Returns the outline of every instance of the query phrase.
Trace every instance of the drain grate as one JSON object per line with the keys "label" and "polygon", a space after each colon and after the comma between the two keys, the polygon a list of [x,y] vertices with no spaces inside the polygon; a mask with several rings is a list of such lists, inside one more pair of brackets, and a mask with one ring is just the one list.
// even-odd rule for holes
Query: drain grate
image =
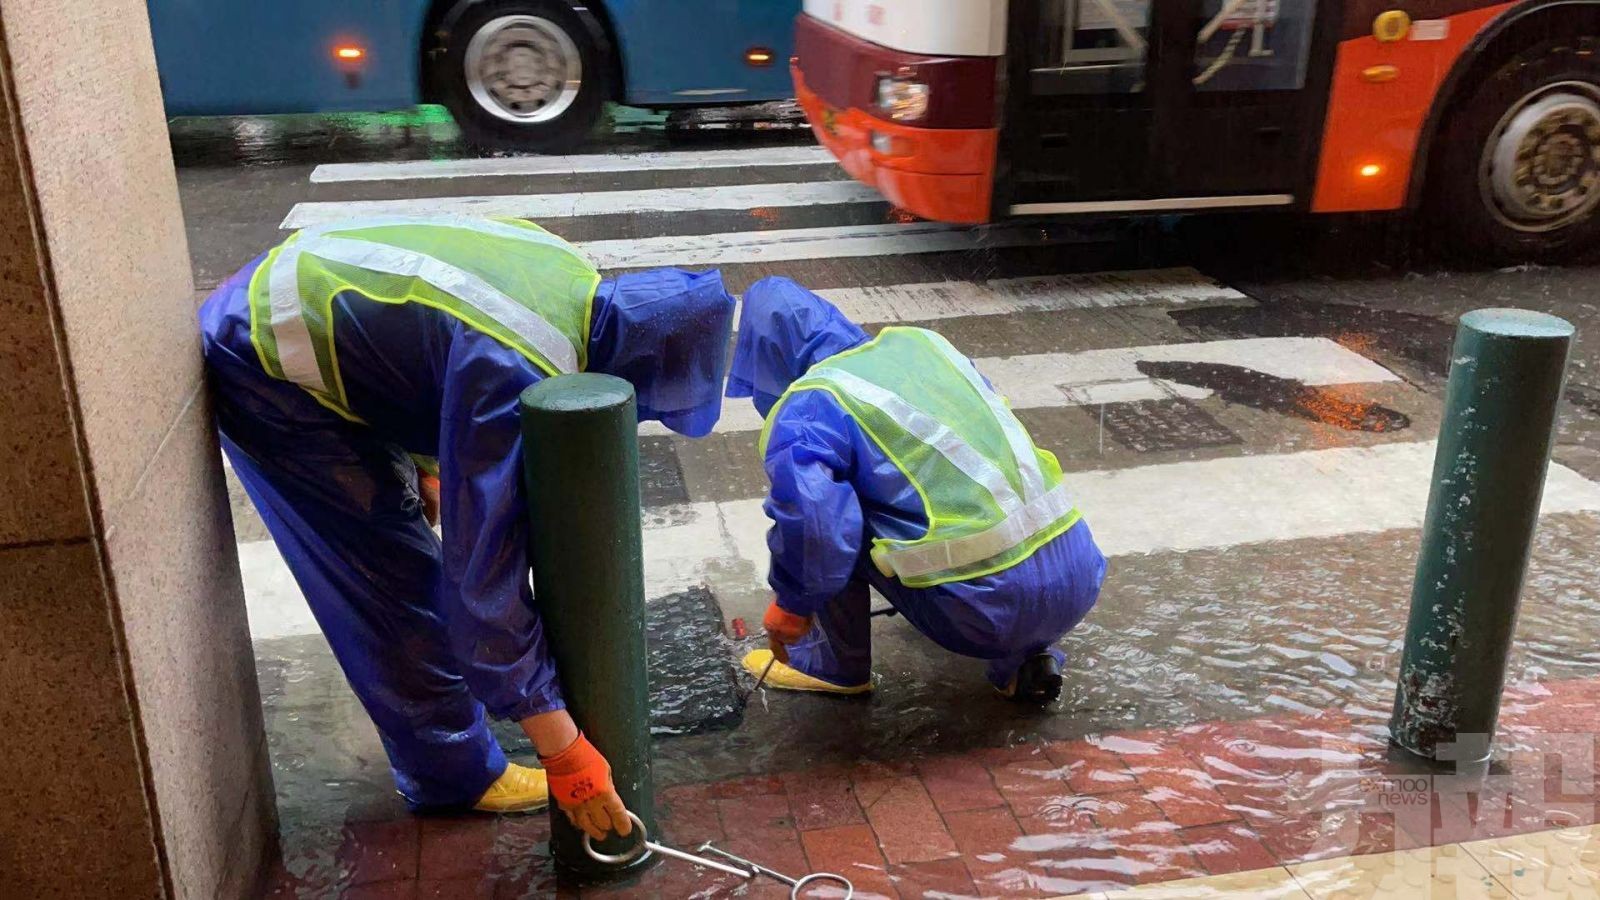
{"label": "drain grate", "polygon": [[[713,594],[701,585],[682,591],[646,601],[647,661],[649,670],[650,728],[654,736],[689,735],[734,728],[741,722],[746,699],[740,690],[731,642],[723,635],[723,614]],[[531,744],[515,722],[494,722],[491,727],[505,750],[511,753],[532,752]]]}
{"label": "drain grate", "polygon": [[723,633],[723,614],[712,592],[698,585],[686,591],[649,600],[646,610],[652,734],[661,735],[685,735],[736,727],[741,720],[744,706],[729,642]]}
{"label": "drain grate", "polygon": [[1082,407],[1086,413],[1100,421],[1106,434],[1122,446],[1140,453],[1189,450],[1238,444],[1242,442],[1239,436],[1194,404],[1182,398],[1151,400]]}

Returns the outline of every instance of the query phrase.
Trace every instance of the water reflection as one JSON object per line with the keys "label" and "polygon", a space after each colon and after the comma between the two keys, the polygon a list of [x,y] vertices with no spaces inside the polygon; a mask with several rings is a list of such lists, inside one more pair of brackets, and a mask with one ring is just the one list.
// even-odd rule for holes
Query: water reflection
{"label": "water reflection", "polygon": [[[393,111],[303,114],[242,117],[180,117],[168,121],[174,158],[177,166],[245,166],[432,159],[457,159],[481,155],[507,155],[499,152],[483,153],[468,145],[446,108],[435,104]],[[773,104],[750,110],[700,110],[672,114],[612,104],[590,137],[564,153],[633,152],[670,149],[681,143],[692,143],[696,149],[749,146],[755,144],[810,142],[803,122],[786,106]]]}
{"label": "water reflection", "polygon": [[[959,838],[959,858],[971,886],[943,890],[948,897],[1045,896],[1305,859],[1398,850],[1593,819],[1594,729],[1600,726],[1600,697],[1526,689],[1508,699],[1495,766],[1470,775],[1435,775],[1388,756],[1384,742],[1417,536],[1409,531],[1319,541],[1118,559],[1100,608],[1066,642],[1069,681],[1060,707],[1040,715],[995,700],[981,683],[980,666],[939,653],[901,623],[881,620],[874,635],[878,690],[857,700],[781,694],[753,698],[735,730],[656,740],[664,833],[674,841],[721,839],[728,810],[743,809],[750,791],[782,793],[835,778],[846,801],[864,808],[882,783],[919,775],[939,802],[956,803],[942,818]],[[379,745],[317,637],[258,645],[284,836],[285,868],[297,897],[334,896],[357,875],[366,845],[384,838],[362,822],[417,821],[399,809]],[[1592,639],[1600,608],[1590,571],[1600,525],[1589,515],[1546,516],[1539,534],[1511,665],[1512,682],[1542,681],[1559,691],[1600,675],[1600,649]],[[486,877],[515,896],[553,896],[556,885],[541,843],[540,817],[499,824]],[[638,896],[738,896],[744,888],[665,868]],[[860,883],[916,888],[918,873],[882,862],[865,865]],[[980,781],[987,793],[966,812],[937,776]],[[731,799],[687,802],[714,789]],[[805,809],[792,794],[781,809]]]}

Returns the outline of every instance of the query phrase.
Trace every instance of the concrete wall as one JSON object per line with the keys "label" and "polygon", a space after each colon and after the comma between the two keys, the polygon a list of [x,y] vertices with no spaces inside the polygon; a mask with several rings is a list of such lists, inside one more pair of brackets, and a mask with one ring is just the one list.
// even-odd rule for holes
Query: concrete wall
{"label": "concrete wall", "polygon": [[190,269],[143,0],[5,0],[0,9],[0,397],[0,440],[9,477],[0,482],[0,753],[0,875],[6,896],[229,897],[248,894],[275,835],[272,790],[260,706],[218,451],[203,390]]}

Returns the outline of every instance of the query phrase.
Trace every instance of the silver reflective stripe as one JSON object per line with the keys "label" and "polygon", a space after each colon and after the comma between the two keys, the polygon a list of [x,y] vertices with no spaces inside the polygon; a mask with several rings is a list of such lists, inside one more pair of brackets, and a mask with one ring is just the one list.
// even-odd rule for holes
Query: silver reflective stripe
{"label": "silver reflective stripe", "polygon": [[301,251],[332,261],[391,275],[418,278],[471,306],[518,335],[560,373],[576,372],[578,364],[577,353],[571,342],[546,320],[477,276],[427,255],[371,241],[327,236],[316,236],[297,241]]}
{"label": "silver reflective stripe", "polygon": [[[327,394],[332,392],[318,363],[311,335],[305,323],[297,263],[309,242],[331,233],[392,226],[423,226],[455,228],[564,249],[580,259],[585,258],[569,244],[554,235],[489,220],[455,216],[416,217],[393,216],[346,220],[300,231],[294,240],[283,247],[268,273],[272,331],[284,377],[307,388]],[[477,282],[514,308],[512,318],[537,320],[525,331],[478,302],[462,297],[523,336],[554,366],[564,372],[576,371],[576,355],[569,342],[544,320],[477,278]],[[555,335],[554,346],[565,349],[546,351],[550,333]],[[541,340],[532,336],[540,331],[548,335]],[[557,362],[566,358],[570,363]]]}
{"label": "silver reflective stripe", "polygon": [[1008,516],[1023,506],[1022,502],[1003,473],[952,430],[909,404],[902,398],[847,371],[824,366],[813,370],[810,374],[838,385],[853,397],[880,410],[902,428],[938,452],[961,472],[986,489],[1003,512]]}
{"label": "silver reflective stripe", "polygon": [[902,580],[919,578],[962,569],[994,558],[1019,546],[1073,511],[1073,507],[1064,485],[1058,485],[984,531],[958,538],[885,550],[880,557],[882,564]]}
{"label": "silver reflective stripe", "polygon": [[311,336],[304,318],[298,272],[298,265],[304,240],[295,240],[282,248],[268,273],[271,316],[270,326],[277,350],[277,357],[285,378],[306,388],[326,394],[330,393],[317,360]]}
{"label": "silver reflective stripe", "polygon": [[962,355],[941,336],[928,331],[929,341],[966,380],[986,403],[1004,433],[1022,479],[1025,499],[1031,502],[1046,492],[1047,487],[1032,441],[1011,412],[992,389],[988,387],[969,359]]}
{"label": "silver reflective stripe", "polygon": [[350,219],[300,231],[301,238],[374,228],[403,226],[452,228],[564,249],[587,263],[587,258],[569,243],[550,233],[511,225],[487,219],[462,216],[441,215],[437,216],[382,216]]}

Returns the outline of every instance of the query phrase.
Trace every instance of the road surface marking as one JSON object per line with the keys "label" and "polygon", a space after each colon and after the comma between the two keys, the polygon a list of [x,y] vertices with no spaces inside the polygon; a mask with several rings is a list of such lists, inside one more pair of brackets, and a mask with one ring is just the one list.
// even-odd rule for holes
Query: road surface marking
{"label": "road surface marking", "polygon": [[837,161],[825,148],[812,146],[758,148],[754,149],[552,156],[535,155],[495,158],[323,164],[316,167],[309,178],[312,183],[405,180],[496,176],[527,176],[770,166],[835,165]]}
{"label": "road surface marking", "polygon": [[[1142,361],[1211,363],[1233,366],[1313,385],[1398,382],[1395,373],[1325,337],[1271,337],[1105,349],[1073,353],[1032,354],[974,360],[975,364],[1015,409],[1076,406],[1175,398],[1202,399],[1213,395],[1209,389],[1146,377],[1136,366]],[[715,432],[759,431],[763,422],[748,400],[726,400]],[[670,433],[658,423],[644,423],[640,435],[658,435]]]}
{"label": "road surface marking", "polygon": [[656,212],[684,212],[829,205],[882,202],[881,196],[873,189],[849,180],[816,182],[747,184],[723,186],[544,194],[504,195],[299,203],[293,207],[279,228],[293,229],[370,216],[416,216],[445,215],[524,218],[537,221],[551,218]]}
{"label": "road surface marking", "polygon": [[1145,305],[1235,301],[1249,299],[1243,293],[1219,283],[1190,267],[1055,275],[995,280],[983,283],[950,281],[817,291],[841,309],[851,320],[864,323],[925,321],[968,316]]}
{"label": "road surface marking", "polygon": [[972,227],[923,222],[904,224],[860,225],[592,241],[575,244],[602,271],[619,267],[700,266],[813,259],[900,255],[996,248],[1039,246],[1083,239],[1082,232],[1063,227],[1023,224]]}
{"label": "road surface marking", "polygon": [[252,638],[257,640],[319,633],[319,629],[297,584],[275,544],[269,540],[241,542],[237,547]]}
{"label": "road surface marking", "polygon": [[[1246,544],[1341,536],[1420,527],[1426,510],[1436,444],[1424,442],[1237,457],[1068,474],[1065,482],[1105,553],[1114,556],[1224,548]],[[755,592],[765,589],[767,521],[759,499],[655,508],[645,515],[644,547],[647,596],[654,597],[706,582],[717,589]],[[1600,512],[1600,486],[1564,466],[1551,465],[1540,513]],[[729,583],[730,574],[751,571],[748,584]]]}
{"label": "road surface marking", "polygon": [[[1237,545],[1341,536],[1420,527],[1426,510],[1436,444],[1422,442],[1226,458],[1067,474],[1066,483],[1104,552],[1112,556],[1225,548]],[[718,503],[704,502],[646,509],[643,516],[646,597],[654,597],[706,583],[721,594],[765,592],[767,522],[759,498]],[[253,638],[260,639],[315,633],[316,627],[283,563],[270,541],[243,543],[239,549]],[[1549,468],[1540,513],[1600,512],[1600,485],[1559,464]]]}

